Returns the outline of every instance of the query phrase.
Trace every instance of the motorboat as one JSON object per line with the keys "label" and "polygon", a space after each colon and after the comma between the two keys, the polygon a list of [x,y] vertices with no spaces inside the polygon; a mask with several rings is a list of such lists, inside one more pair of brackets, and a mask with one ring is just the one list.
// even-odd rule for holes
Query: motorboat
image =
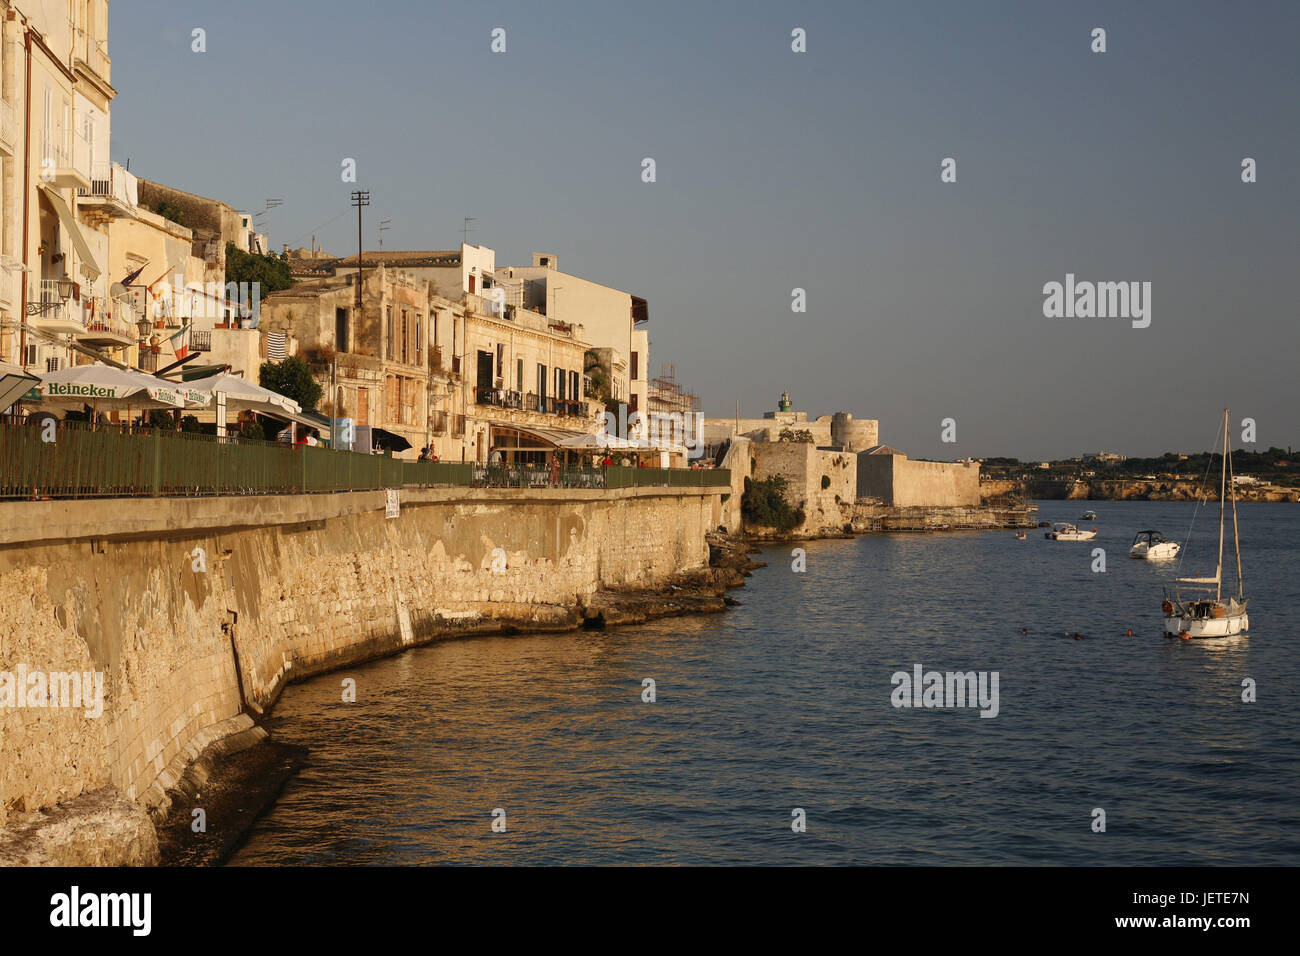
{"label": "motorboat", "polygon": [[1052,526],[1051,530],[1045,533],[1045,538],[1058,541],[1086,541],[1095,539],[1097,535],[1097,529],[1083,530],[1071,523],[1059,522]]}
{"label": "motorboat", "polygon": [[1173,559],[1179,554],[1181,547],[1177,542],[1166,540],[1159,530],[1148,529],[1137,532],[1129,553],[1130,557],[1137,559],[1144,559],[1150,561],[1160,561]]}
{"label": "motorboat", "polygon": [[1095,512],[1091,510],[1085,510],[1078,520],[1082,521],[1093,521],[1097,520],[1097,516]]}
{"label": "motorboat", "polygon": [[[1247,603],[1242,584],[1242,562],[1237,519],[1230,444],[1229,410],[1225,408],[1222,426],[1223,445],[1219,507],[1218,557],[1214,576],[1177,577],[1173,591],[1166,589],[1162,607],[1166,635],[1183,639],[1230,637],[1247,633],[1249,626]],[[1223,585],[1223,559],[1227,503],[1231,509],[1236,572],[1236,593],[1225,597]],[[1201,591],[1204,595],[1193,599],[1183,598],[1183,590]],[[1194,511],[1192,521],[1194,525],[1196,515]]]}

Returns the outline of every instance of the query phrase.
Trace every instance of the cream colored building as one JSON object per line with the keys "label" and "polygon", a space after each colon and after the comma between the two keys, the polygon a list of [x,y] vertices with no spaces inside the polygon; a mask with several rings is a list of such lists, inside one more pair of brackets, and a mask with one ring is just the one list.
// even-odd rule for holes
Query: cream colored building
{"label": "cream colored building", "polygon": [[603,428],[603,408],[584,396],[584,363],[588,345],[582,338],[580,327],[554,321],[534,311],[510,306],[498,312],[495,301],[467,293],[465,306],[457,310],[444,300],[442,309],[451,315],[452,364],[458,369],[456,403],[464,415],[463,458],[486,463],[493,449],[500,449],[506,461],[546,462],[562,439]]}
{"label": "cream colored building", "polygon": [[[558,270],[558,256],[551,253],[534,252],[531,266],[498,267],[493,277],[495,284],[505,288],[507,304],[537,311],[551,319],[582,328],[581,336],[600,356],[602,366],[610,381],[610,397],[613,402],[630,405],[634,394],[643,395],[645,391],[638,385],[634,392],[634,381],[639,381],[649,366],[649,336],[638,337],[639,326],[648,321],[648,303],[644,298]],[[640,376],[634,380],[632,374],[634,351]]]}
{"label": "cream colored building", "polygon": [[0,229],[0,357],[42,371],[89,359],[73,349],[74,343],[129,362],[139,333],[128,305],[113,295],[109,261],[109,222],[132,213],[134,184],[129,174],[109,161],[111,105],[117,91],[112,87],[107,28],[108,0],[28,0],[22,3],[0,3],[0,198],[4,201]]}

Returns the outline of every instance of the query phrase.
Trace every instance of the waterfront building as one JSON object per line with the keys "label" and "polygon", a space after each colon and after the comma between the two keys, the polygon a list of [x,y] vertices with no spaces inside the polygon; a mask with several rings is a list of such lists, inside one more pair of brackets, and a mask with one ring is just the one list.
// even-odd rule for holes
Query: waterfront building
{"label": "waterfront building", "polygon": [[494,270],[493,282],[504,288],[506,304],[533,311],[562,324],[581,327],[590,352],[585,371],[605,384],[593,397],[607,398],[607,408],[622,419],[631,411],[634,393],[638,404],[647,390],[640,385],[649,361],[649,335],[638,336],[648,321],[648,301],[642,297],[559,270],[556,254],[533,252],[531,266],[509,266]]}
{"label": "waterfront building", "polygon": [[431,388],[449,388],[436,342],[430,342],[430,295],[428,283],[380,266],[363,272],[360,309],[357,304],[357,273],[299,280],[291,289],[271,293],[261,302],[261,341],[292,341],[297,352],[308,364],[325,393],[317,410],[333,417],[351,419],[356,427],[382,428],[406,439],[413,447],[397,454],[411,459],[434,438],[429,412]]}
{"label": "waterfront building", "polygon": [[133,182],[129,174],[109,161],[111,103],[115,97],[108,53],[107,0],[84,0],[69,4],[0,2],[0,309],[0,358],[39,372],[61,368],[78,360],[82,349],[120,355],[135,343],[130,321],[113,299],[107,264],[107,224],[119,215],[129,215]]}

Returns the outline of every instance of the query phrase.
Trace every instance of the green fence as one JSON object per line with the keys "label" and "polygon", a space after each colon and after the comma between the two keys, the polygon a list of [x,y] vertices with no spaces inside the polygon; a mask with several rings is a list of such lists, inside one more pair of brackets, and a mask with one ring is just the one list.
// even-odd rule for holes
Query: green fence
{"label": "green fence", "polygon": [[84,423],[59,421],[53,425],[0,423],[0,498],[229,495],[349,491],[411,486],[470,485],[473,480],[473,464],[415,462],[320,448],[163,430],[129,431],[117,426],[100,426],[93,431]]}
{"label": "green fence", "polygon": [[[405,487],[550,487],[549,473],[454,462],[419,462],[312,447],[165,430],[128,430],[120,426],[91,427],[81,422],[20,423],[11,419],[0,422],[0,498],[67,498],[90,497],[244,495],[350,491]],[[564,468],[558,483],[565,488],[698,487],[729,487],[730,471],[718,469],[668,469],[615,467],[604,469]]]}

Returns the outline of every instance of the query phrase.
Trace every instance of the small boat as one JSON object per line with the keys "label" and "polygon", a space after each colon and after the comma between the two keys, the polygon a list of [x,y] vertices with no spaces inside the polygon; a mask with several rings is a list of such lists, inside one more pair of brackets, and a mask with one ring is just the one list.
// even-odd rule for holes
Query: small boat
{"label": "small boat", "polygon": [[[1225,408],[1223,423],[1223,446],[1219,508],[1219,534],[1218,557],[1215,576],[1177,577],[1174,591],[1166,590],[1162,606],[1166,636],[1185,639],[1229,637],[1247,633],[1249,626],[1246,598],[1243,591],[1241,554],[1232,477],[1229,418],[1229,410]],[[1225,498],[1231,505],[1234,544],[1236,556],[1236,594],[1225,597],[1223,593],[1223,559],[1225,523]],[[1184,599],[1179,585],[1187,585],[1189,590],[1206,591],[1206,596],[1192,600]],[[1212,591],[1213,599],[1207,595]]]}
{"label": "small boat", "polygon": [[1084,521],[1093,521],[1097,520],[1097,516],[1095,512],[1091,510],[1084,511],[1079,520]]}
{"label": "small boat", "polygon": [[1129,553],[1130,557],[1152,561],[1168,560],[1177,556],[1181,549],[1180,545],[1176,542],[1166,540],[1159,530],[1147,529],[1137,533]]}
{"label": "small boat", "polygon": [[1052,526],[1051,530],[1045,533],[1045,538],[1058,541],[1084,541],[1096,539],[1097,529],[1082,530],[1073,524],[1064,522],[1058,522]]}
{"label": "small boat", "polygon": [[1040,521],[1037,526],[1041,528],[1051,527],[1051,523],[1047,521]]}
{"label": "small boat", "polygon": [[1026,540],[1027,536],[1026,532],[1021,531],[1016,533],[1016,538],[1019,540]]}

